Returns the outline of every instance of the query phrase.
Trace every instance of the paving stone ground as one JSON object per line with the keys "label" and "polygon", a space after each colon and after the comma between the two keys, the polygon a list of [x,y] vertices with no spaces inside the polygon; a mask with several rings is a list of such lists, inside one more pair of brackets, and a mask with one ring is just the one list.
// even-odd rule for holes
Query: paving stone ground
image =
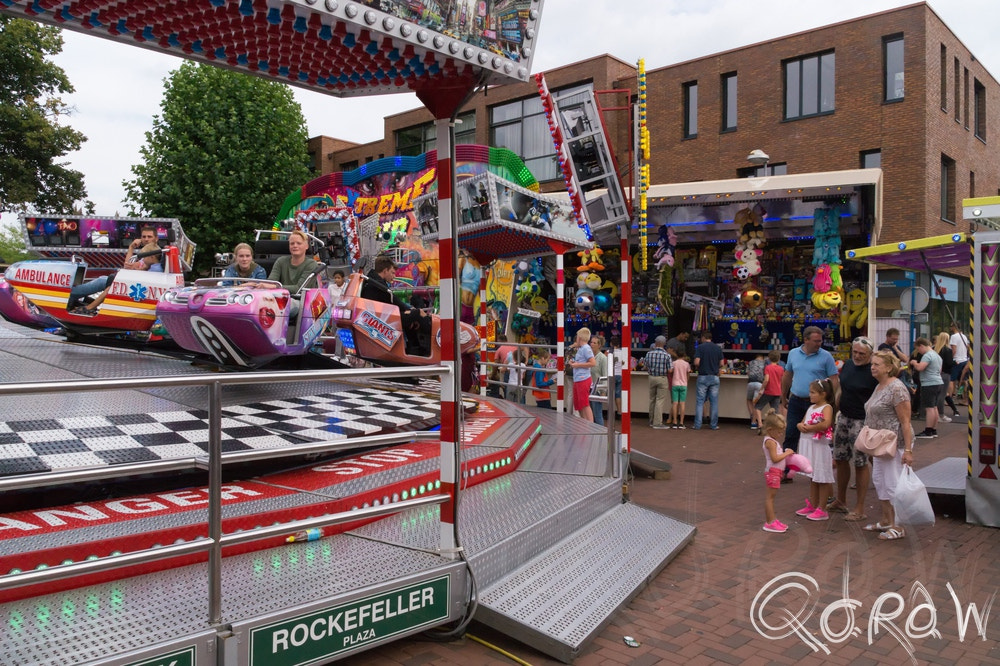
{"label": "paving stone ground", "polygon": [[[641,418],[634,428],[635,448],[673,463],[671,480],[635,479],[630,488],[633,501],[697,526],[696,538],[635,599],[624,607],[575,660],[579,666],[681,664],[692,666],[723,664],[1000,664],[1000,603],[994,603],[984,624],[984,641],[974,619],[967,619],[963,638],[954,598],[958,598],[964,617],[973,602],[982,614],[1000,587],[1000,530],[966,524],[961,497],[931,496],[937,516],[936,525],[908,529],[905,539],[886,543],[835,513],[827,522],[812,522],[794,515],[809,492],[806,478],[781,487],[776,500],[777,516],[791,527],[786,534],[763,533],[763,494],[761,439],[743,423],[723,423],[719,430],[651,430]],[[411,637],[356,656],[342,663],[393,666],[463,666],[511,664],[516,662],[468,637],[441,644]],[[967,456],[967,427],[965,419],[939,424],[940,439],[917,441],[915,465],[917,469],[947,457]],[[473,622],[468,632],[533,665],[559,663],[529,647]],[[801,584],[801,588],[782,591],[761,607],[762,622],[774,627],[788,626],[781,613],[785,608],[803,621],[799,636],[786,629],[756,630],[750,616],[755,603],[781,583],[768,584],[786,573],[785,582]],[[849,597],[860,603],[853,611],[855,634],[836,637],[847,626],[847,613],[832,606],[825,637],[821,629],[822,614],[844,596],[845,578]],[[868,515],[874,520],[879,515],[873,487],[869,492]],[[874,613],[890,619],[875,624],[869,639],[869,624]],[[622,637],[633,636],[641,646],[627,647]]]}

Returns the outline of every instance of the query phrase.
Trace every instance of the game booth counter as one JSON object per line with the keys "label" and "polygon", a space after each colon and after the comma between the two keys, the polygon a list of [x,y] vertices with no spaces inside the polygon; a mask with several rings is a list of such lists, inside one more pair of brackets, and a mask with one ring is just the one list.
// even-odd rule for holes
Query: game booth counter
{"label": "game booth counter", "polygon": [[967,458],[946,458],[916,472],[931,492],[964,496],[967,522],[1000,528],[1000,472],[997,449],[998,409],[998,385],[1000,381],[1000,197],[970,198],[963,201],[963,217],[974,229],[973,233],[957,233],[867,247],[849,254],[850,259],[868,263],[873,271],[877,264],[928,274],[933,290],[939,285],[944,271],[968,268],[971,281],[969,310],[971,317],[966,319],[964,312],[956,312],[955,320],[970,339],[971,387],[969,391],[969,445]]}
{"label": "game booth counter", "polygon": [[[643,413],[648,409],[648,378],[640,363],[657,335],[675,336],[682,331],[692,332],[687,355],[693,355],[698,330],[709,329],[724,351],[719,407],[722,418],[746,418],[746,364],[756,356],[778,350],[784,358],[788,350],[800,344],[803,327],[814,325],[824,330],[824,346],[841,359],[848,357],[850,339],[869,330],[868,313],[875,271],[843,260],[848,249],[867,247],[880,231],[882,199],[882,170],[864,169],[649,186],[646,192],[647,244],[629,246],[632,277],[631,336],[627,341],[639,369],[632,373],[632,411]],[[608,310],[567,305],[567,337],[584,325],[609,337],[622,331],[616,298]],[[614,271],[616,249],[604,250],[602,283],[622,284],[620,274]],[[595,231],[596,244],[608,246],[612,240],[612,230]],[[696,376],[690,378],[687,414],[693,414]],[[587,285],[567,289],[567,303],[581,303],[575,296]]]}

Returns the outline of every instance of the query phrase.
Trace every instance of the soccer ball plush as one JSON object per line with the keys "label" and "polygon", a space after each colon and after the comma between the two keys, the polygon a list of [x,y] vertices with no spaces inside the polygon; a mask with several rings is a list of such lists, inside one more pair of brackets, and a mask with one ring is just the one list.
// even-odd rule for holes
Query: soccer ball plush
{"label": "soccer ball plush", "polygon": [[763,305],[764,299],[762,293],[756,289],[749,289],[744,291],[741,299],[742,307],[746,309],[752,309],[757,308]]}
{"label": "soccer ball plush", "polygon": [[578,291],[576,298],[576,309],[582,313],[589,313],[593,310],[594,304],[594,293],[587,291]]}
{"label": "soccer ball plush", "polygon": [[750,275],[750,269],[745,265],[742,264],[737,266],[733,270],[733,276],[738,280],[743,281],[749,279]]}

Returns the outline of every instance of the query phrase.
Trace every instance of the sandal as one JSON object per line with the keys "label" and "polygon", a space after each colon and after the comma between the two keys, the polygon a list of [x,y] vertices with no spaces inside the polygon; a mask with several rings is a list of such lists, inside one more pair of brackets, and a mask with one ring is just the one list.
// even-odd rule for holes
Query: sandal
{"label": "sandal", "polygon": [[845,514],[849,512],[845,505],[836,500],[833,501],[826,504],[826,511],[830,513],[840,513]]}
{"label": "sandal", "polygon": [[867,519],[867,516],[864,514],[860,514],[854,511],[847,513],[844,517],[844,521],[851,522],[859,522]]}
{"label": "sandal", "polygon": [[882,532],[888,530],[893,526],[889,525],[883,525],[877,522],[878,523],[869,524],[861,528],[865,531],[873,532],[878,531]]}
{"label": "sandal", "polygon": [[892,527],[879,534],[879,539],[886,540],[893,540],[900,539],[905,537],[905,531],[901,528]]}

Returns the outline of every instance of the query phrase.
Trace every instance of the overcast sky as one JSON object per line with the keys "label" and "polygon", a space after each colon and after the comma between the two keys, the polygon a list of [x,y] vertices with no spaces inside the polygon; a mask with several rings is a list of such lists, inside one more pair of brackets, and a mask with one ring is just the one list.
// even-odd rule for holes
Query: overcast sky
{"label": "overcast sky", "polygon": [[[644,57],[647,70],[912,3],[904,0],[701,0],[545,0],[532,72],[543,71],[605,53],[633,63]],[[100,215],[125,214],[123,181],[131,177],[130,167],[139,161],[139,149],[160,110],[163,79],[181,63],[178,58],[64,30],[65,48],[55,60],[66,72],[76,91],[65,100],[76,109],[68,122],[89,137],[81,150],[68,156],[71,167],[84,173],[89,198]],[[311,136],[329,135],[361,143],[382,138],[384,116],[420,106],[414,95],[406,94],[343,99],[295,89]],[[1000,19],[1000,0],[932,0],[928,3],[993,75],[1000,79],[1000,40],[995,36]]]}

